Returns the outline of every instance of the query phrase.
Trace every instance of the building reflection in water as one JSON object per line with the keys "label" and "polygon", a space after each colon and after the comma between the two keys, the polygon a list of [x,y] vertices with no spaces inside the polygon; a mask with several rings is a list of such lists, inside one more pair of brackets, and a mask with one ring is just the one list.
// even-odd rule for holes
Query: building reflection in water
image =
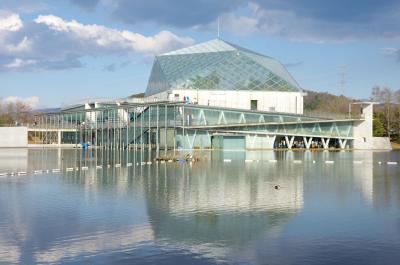
{"label": "building reflection in water", "polygon": [[[87,166],[88,170],[20,177],[16,176],[0,180],[0,213],[4,217],[0,223],[0,262],[11,263],[50,263],[76,259],[82,256],[111,252],[128,252],[150,244],[166,251],[177,249],[217,260],[223,259],[230,253],[260,239],[279,237],[281,233],[307,203],[305,192],[306,181],[315,182],[334,177],[343,196],[353,191],[340,182],[353,183],[365,200],[378,206],[390,204],[392,197],[390,187],[373,179],[384,174],[388,175],[388,182],[395,171],[384,166],[378,168],[376,161],[383,160],[382,154],[370,152],[264,152],[257,156],[257,152],[209,152],[201,155],[202,161],[193,164],[185,163],[162,163],[141,166],[141,161],[148,161],[152,154],[145,152],[107,152],[100,150],[87,151],[66,149],[43,150],[21,149],[9,153],[1,151],[0,171],[21,171]],[[244,159],[251,159],[263,156],[263,160],[277,159],[279,163],[261,162],[245,163]],[[323,160],[335,160],[335,164],[330,166],[324,165]],[[302,165],[293,163],[294,159],[304,160]],[[231,163],[224,163],[222,159],[232,159]],[[96,169],[96,165],[103,165],[103,170]],[[129,162],[133,163],[130,168],[125,165]],[[362,160],[362,164],[353,163]],[[121,164],[120,168],[114,165]]]}
{"label": "building reflection in water", "polygon": [[25,171],[27,170],[28,158],[28,149],[22,148],[0,148],[0,173],[16,172],[21,171]]}
{"label": "building reflection in water", "polygon": [[[191,164],[159,164],[151,168],[147,177],[143,179],[143,185],[145,192],[148,212],[154,232],[155,238],[166,246],[184,248],[192,252],[215,258],[222,258],[233,248],[243,246],[259,238],[273,235],[280,232],[291,218],[303,208],[303,178],[302,171],[298,171],[286,164],[271,164],[263,163],[245,164],[243,160],[224,164],[219,158],[225,154],[214,153],[218,158],[211,156],[207,161]],[[281,173],[284,166],[287,174]],[[274,188],[279,184],[279,189]],[[233,157],[232,153],[228,156]]]}

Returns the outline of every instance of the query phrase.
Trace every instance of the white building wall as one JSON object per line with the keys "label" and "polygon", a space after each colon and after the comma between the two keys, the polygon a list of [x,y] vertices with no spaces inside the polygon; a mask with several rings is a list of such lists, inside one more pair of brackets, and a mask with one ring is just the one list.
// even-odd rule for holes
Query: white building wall
{"label": "white building wall", "polygon": [[354,124],[353,134],[354,138],[353,147],[356,149],[363,149],[386,150],[391,150],[392,148],[390,143],[390,139],[387,137],[373,137],[373,103],[365,103],[361,105],[362,112],[361,114],[364,119],[363,121],[355,121]]}
{"label": "white building wall", "polygon": [[28,143],[28,134],[27,127],[0,127],[0,148],[9,147],[27,147]]}
{"label": "white building wall", "polygon": [[353,135],[354,136],[353,147],[356,149],[373,149],[373,133],[372,135],[373,127],[373,104],[368,104],[366,105],[362,105],[362,117],[365,119],[362,121],[358,121],[354,122]]}
{"label": "white building wall", "polygon": [[[118,109],[118,117],[120,122],[125,122],[125,123],[129,121],[129,115],[127,110],[125,109]],[[119,102],[118,105],[119,106],[120,106]]]}
{"label": "white building wall", "polygon": [[257,100],[257,110],[262,111],[271,111],[291,113],[299,114],[303,114],[303,92],[290,92],[268,91],[244,91],[246,90],[238,91],[216,90],[171,90],[147,97],[149,101],[157,100],[184,101],[185,97],[188,97],[190,102],[196,102],[200,105],[205,105],[219,107],[245,109],[249,110],[251,106],[251,100]]}
{"label": "white building wall", "polygon": [[[97,116],[99,113],[95,110],[98,108],[102,107],[101,104],[97,103],[90,103],[92,104],[86,103],[85,104],[85,110],[94,110],[92,111],[87,111],[85,115],[86,115],[86,120],[90,122],[93,125],[97,123]],[[128,122],[129,116],[127,110],[123,109],[118,109],[116,119],[119,119],[120,122]],[[116,105],[119,106],[121,105],[117,101]]]}
{"label": "white building wall", "polygon": [[376,150],[392,150],[391,142],[389,137],[373,137],[373,149]]}
{"label": "white building wall", "polygon": [[[88,111],[84,114],[86,115],[86,120],[92,123],[95,123],[96,121],[96,111]],[[85,110],[95,109],[97,107],[96,104],[96,103],[91,104],[87,103],[85,103]]]}

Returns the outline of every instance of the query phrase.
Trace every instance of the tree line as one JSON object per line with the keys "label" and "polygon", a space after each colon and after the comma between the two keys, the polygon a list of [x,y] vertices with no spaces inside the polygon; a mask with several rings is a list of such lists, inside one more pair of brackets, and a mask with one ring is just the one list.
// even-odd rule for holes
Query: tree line
{"label": "tree line", "polygon": [[31,107],[27,104],[21,101],[9,102],[0,101],[0,126],[13,126],[25,124],[32,123],[34,114]]}

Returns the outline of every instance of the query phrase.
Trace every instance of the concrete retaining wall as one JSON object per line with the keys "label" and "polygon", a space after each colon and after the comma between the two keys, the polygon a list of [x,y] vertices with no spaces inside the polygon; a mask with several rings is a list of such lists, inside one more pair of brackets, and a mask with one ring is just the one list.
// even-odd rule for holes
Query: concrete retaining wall
{"label": "concrete retaining wall", "polygon": [[387,137],[373,137],[373,149],[376,150],[390,150],[392,149],[390,141],[391,140]]}
{"label": "concrete retaining wall", "polygon": [[26,127],[0,127],[0,148],[9,147],[27,147],[28,145],[28,132]]}

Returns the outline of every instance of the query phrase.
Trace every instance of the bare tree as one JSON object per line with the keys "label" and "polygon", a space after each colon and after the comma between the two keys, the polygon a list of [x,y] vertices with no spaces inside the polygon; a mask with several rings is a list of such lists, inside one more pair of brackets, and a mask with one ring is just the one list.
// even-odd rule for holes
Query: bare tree
{"label": "bare tree", "polygon": [[32,120],[32,116],[31,111],[32,111],[31,107],[27,104],[20,101],[17,101],[15,104],[15,115],[16,121],[18,121],[20,123],[28,123]]}
{"label": "bare tree", "polygon": [[385,115],[386,127],[387,134],[390,139],[392,128],[393,110],[392,112],[393,105],[395,98],[395,93],[391,88],[387,87],[382,87],[376,86],[372,88],[371,99],[380,103],[384,104]]}
{"label": "bare tree", "polygon": [[31,107],[27,104],[23,102],[20,101],[12,102],[5,103],[0,101],[0,124],[5,125],[10,125],[18,123],[28,123],[32,121],[32,112]]}
{"label": "bare tree", "polygon": [[382,92],[380,87],[378,86],[374,86],[372,89],[371,96],[371,100],[373,101],[380,102],[381,104],[382,98]]}
{"label": "bare tree", "polygon": [[5,125],[9,125],[13,123],[13,119],[12,115],[13,111],[13,105],[9,103],[8,104],[2,103],[0,102],[1,103],[0,108],[0,124]]}

